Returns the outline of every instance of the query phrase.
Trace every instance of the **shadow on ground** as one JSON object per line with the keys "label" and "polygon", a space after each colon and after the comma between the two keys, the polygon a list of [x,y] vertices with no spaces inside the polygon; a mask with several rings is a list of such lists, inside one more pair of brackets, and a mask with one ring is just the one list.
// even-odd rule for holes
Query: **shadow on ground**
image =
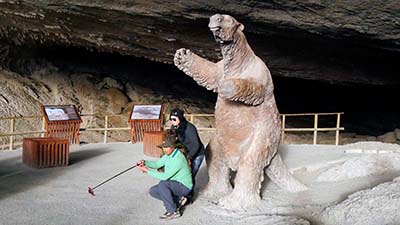
{"label": "shadow on ground", "polygon": [[69,155],[69,164],[72,165],[76,164],[89,159],[96,157],[109,152],[110,150],[105,148],[101,148],[95,150],[91,149],[79,151],[71,152]]}
{"label": "shadow on ground", "polygon": [[[4,199],[16,194],[21,193],[38,186],[46,184],[56,177],[63,174],[68,170],[74,169],[75,165],[80,165],[83,161],[91,159],[107,153],[111,150],[105,148],[101,149],[92,149],[70,152],[69,157],[69,165],[66,167],[58,167],[37,169],[26,166],[22,162],[22,151],[16,152],[11,152],[8,154],[2,154],[2,158],[0,161],[0,200]],[[8,157],[12,154],[17,156]]]}

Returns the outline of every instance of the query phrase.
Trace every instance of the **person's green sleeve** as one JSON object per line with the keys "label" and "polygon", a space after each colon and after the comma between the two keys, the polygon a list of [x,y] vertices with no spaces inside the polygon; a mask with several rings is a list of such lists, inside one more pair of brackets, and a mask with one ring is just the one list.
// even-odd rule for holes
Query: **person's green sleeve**
{"label": "person's green sleeve", "polygon": [[156,161],[149,161],[145,160],[145,166],[147,166],[149,168],[154,169],[158,169],[164,166],[165,164],[166,155],[163,156],[163,157]]}
{"label": "person's green sleeve", "polygon": [[147,173],[148,175],[161,180],[167,180],[174,176],[175,174],[179,172],[179,171],[183,166],[181,162],[180,160],[178,163],[173,164],[167,168],[169,169],[163,172],[159,172],[155,170],[148,170]]}

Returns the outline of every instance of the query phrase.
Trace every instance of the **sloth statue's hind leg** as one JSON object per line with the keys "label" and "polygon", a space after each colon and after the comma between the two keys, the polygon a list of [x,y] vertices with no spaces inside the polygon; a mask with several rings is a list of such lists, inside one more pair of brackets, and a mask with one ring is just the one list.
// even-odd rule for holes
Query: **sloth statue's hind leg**
{"label": "sloth statue's hind leg", "polygon": [[206,149],[206,160],[209,178],[209,181],[206,187],[202,192],[206,197],[216,200],[222,196],[226,195],[232,191],[232,187],[229,181],[230,170],[225,162],[224,156],[220,145],[217,143],[215,135],[211,140]]}
{"label": "sloth statue's hind leg", "polygon": [[264,139],[257,137],[259,138],[254,138],[247,150],[242,153],[239,163],[237,173],[235,180],[235,185],[233,191],[228,195],[222,198],[218,203],[221,206],[228,209],[233,209],[237,210],[244,209],[256,204],[261,200],[260,193],[262,182],[264,178],[264,168],[269,154],[271,154],[271,146],[266,146]]}

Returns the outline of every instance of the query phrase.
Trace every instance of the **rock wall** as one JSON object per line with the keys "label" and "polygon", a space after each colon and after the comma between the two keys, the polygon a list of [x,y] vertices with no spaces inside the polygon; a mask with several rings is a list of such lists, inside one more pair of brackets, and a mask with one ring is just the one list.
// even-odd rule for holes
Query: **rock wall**
{"label": "rock wall", "polygon": [[[52,62],[48,61],[51,56],[46,58],[34,51],[24,51],[10,52],[7,58],[9,63],[0,70],[0,117],[41,115],[40,106],[44,105],[71,104],[76,105],[81,114],[95,114],[100,116],[90,117],[83,117],[84,122],[81,127],[104,127],[104,115],[116,115],[109,118],[109,127],[128,127],[128,118],[133,104],[164,104],[166,114],[173,107],[183,108],[186,112],[207,113],[212,113],[213,109],[211,102],[198,100],[194,97],[189,95],[185,96],[178,94],[194,91],[189,87],[180,87],[180,91],[173,92],[174,88],[167,83],[160,82],[154,90],[148,85],[149,81],[155,83],[153,77],[148,76],[148,81],[143,81],[146,76],[146,72],[139,70],[133,70],[129,72],[136,74],[139,79],[125,79],[118,75],[124,68],[116,66],[110,69],[99,68],[101,61],[87,69],[83,66],[70,61],[60,62],[56,60]],[[17,119],[15,127],[17,132],[37,131],[41,130],[42,124],[40,119]],[[102,132],[82,132],[81,141],[88,142],[102,142]],[[108,141],[127,141],[131,139],[128,131],[113,131]],[[10,128],[10,120],[0,120],[0,133],[8,133]],[[2,137],[0,141],[0,149],[7,147],[9,138]],[[20,142],[23,136],[17,136],[16,143]],[[78,62],[84,58],[77,57]],[[133,65],[138,68],[138,64]],[[16,56],[12,56],[15,52]]]}
{"label": "rock wall", "polygon": [[266,61],[274,76],[283,76],[343,83],[384,84],[400,83],[393,69],[398,67],[394,58],[399,56],[400,44],[400,17],[398,13],[400,9],[400,2],[393,0],[376,3],[369,1],[311,1],[307,0],[295,1],[280,0],[271,2],[259,1],[216,1],[130,1],[126,0],[114,1],[63,0],[59,1],[4,1],[0,2],[0,37],[12,44],[77,46],[104,51],[142,57],[171,64],[174,51],[182,46],[192,49],[201,56],[216,60],[220,57],[219,49],[212,39],[211,34],[207,29],[208,17],[216,13],[224,13],[232,15],[245,25],[245,32],[254,50]]}

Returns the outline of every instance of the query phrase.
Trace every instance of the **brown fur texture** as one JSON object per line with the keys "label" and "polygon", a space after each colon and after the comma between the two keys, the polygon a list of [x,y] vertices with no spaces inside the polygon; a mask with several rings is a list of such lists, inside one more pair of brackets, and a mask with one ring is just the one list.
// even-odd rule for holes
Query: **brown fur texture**
{"label": "brown fur texture", "polygon": [[[194,79],[198,84],[218,93],[218,97],[215,110],[216,124],[216,134],[207,146],[206,157],[209,176],[209,182],[204,193],[212,198],[219,198],[218,204],[225,208],[234,209],[244,209],[260,201],[260,191],[264,176],[264,169],[270,164],[272,159],[276,156],[280,140],[281,123],[273,92],[273,85],[270,71],[262,60],[256,56],[248,44],[243,32],[244,26],[228,15],[216,14],[210,18],[209,28],[213,33],[216,40],[221,46],[223,60],[214,63],[200,57],[189,50],[183,49],[177,50],[174,60],[176,66]],[[287,170],[278,155],[277,165],[273,166],[274,171],[270,171],[271,177],[278,177],[281,173],[290,176],[287,172],[278,170]],[[230,170],[237,171],[234,188],[229,182]],[[298,182],[297,186],[296,190],[303,190],[302,184]],[[284,181],[282,186],[293,186]],[[283,178],[287,180],[294,181],[290,178]]]}

